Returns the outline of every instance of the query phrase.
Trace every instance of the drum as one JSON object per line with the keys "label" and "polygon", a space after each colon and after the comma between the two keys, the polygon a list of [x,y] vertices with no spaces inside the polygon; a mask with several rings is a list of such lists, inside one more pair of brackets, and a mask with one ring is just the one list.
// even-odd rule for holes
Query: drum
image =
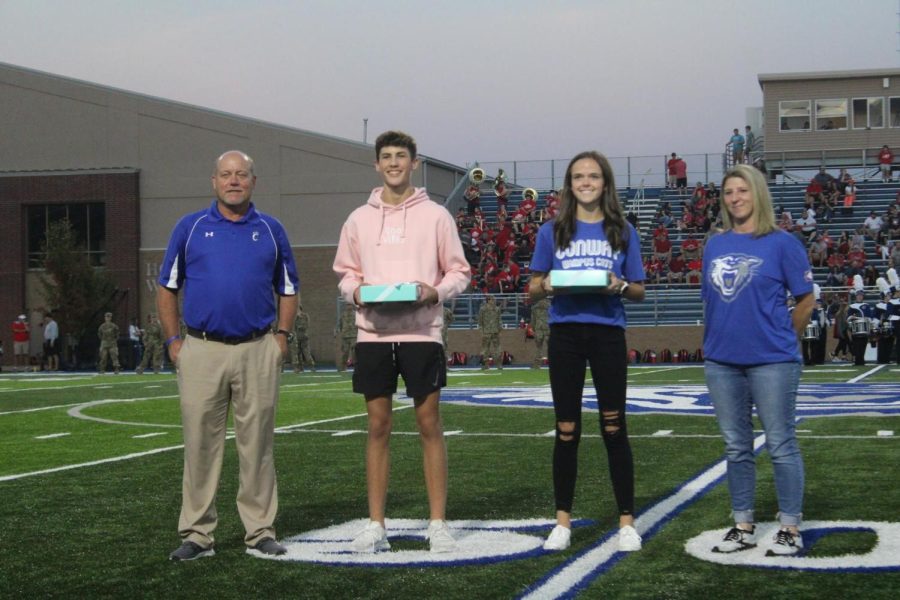
{"label": "drum", "polygon": [[820,336],[821,330],[819,323],[815,322],[811,322],[807,324],[802,337],[802,341],[818,341]]}
{"label": "drum", "polygon": [[868,337],[871,329],[871,324],[868,318],[857,318],[849,320],[849,323],[852,337]]}
{"label": "drum", "polygon": [[900,327],[900,318],[891,317],[890,319],[882,322],[881,327],[881,331],[882,335],[887,336],[893,335],[896,327]]}

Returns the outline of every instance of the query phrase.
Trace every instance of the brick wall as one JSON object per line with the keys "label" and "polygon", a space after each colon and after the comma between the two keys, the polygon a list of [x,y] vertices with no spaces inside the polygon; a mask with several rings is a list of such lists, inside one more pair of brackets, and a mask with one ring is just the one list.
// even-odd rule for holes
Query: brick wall
{"label": "brick wall", "polygon": [[138,249],[140,244],[139,175],[137,171],[116,173],[80,173],[28,175],[0,177],[0,210],[5,217],[0,223],[0,237],[5,255],[0,272],[0,333],[6,352],[4,358],[7,364],[12,364],[12,338],[8,324],[21,312],[29,313],[38,307],[26,306],[27,236],[27,209],[28,205],[102,202],[106,204],[107,269],[121,292],[123,307],[116,316],[117,325],[127,330],[129,312],[137,311],[138,292]]}

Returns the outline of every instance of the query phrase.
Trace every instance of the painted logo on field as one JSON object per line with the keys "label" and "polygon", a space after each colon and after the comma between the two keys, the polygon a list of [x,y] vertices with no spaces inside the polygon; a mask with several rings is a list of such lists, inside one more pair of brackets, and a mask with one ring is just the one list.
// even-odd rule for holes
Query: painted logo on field
{"label": "painted logo on field", "polygon": [[[900,523],[863,521],[805,521],[802,527],[804,551],[796,556],[766,556],[767,551],[772,545],[774,536],[779,526],[775,523],[757,523],[757,547],[742,551],[730,553],[718,553],[711,551],[722,539],[723,529],[707,531],[686,541],[685,548],[687,553],[699,559],[724,565],[748,566],[777,569],[824,571],[900,571]],[[828,536],[846,532],[866,532],[875,534],[877,541],[868,552],[828,557],[814,557],[806,556],[818,540]]]}
{"label": "painted logo on field", "polygon": [[[542,547],[546,535],[554,525],[556,521],[541,519],[490,521],[448,521],[451,532],[457,542],[457,550],[443,553],[430,553],[427,547],[426,534],[428,520],[388,519],[386,525],[389,543],[393,545],[392,550],[373,553],[357,553],[350,550],[350,543],[367,524],[367,520],[359,519],[289,537],[281,541],[288,551],[282,556],[271,556],[252,551],[255,556],[272,560],[310,562],[333,565],[422,567],[431,566],[458,566],[492,563],[527,558],[547,553]],[[593,523],[583,519],[572,522],[575,528]]]}
{"label": "painted logo on field", "polygon": [[[828,384],[806,384],[800,386],[797,398],[797,417],[839,415],[891,415],[900,414],[900,384],[868,384],[832,383]],[[714,415],[706,385],[672,385],[668,386],[629,386],[628,391],[628,411],[633,414],[662,412],[689,415]],[[441,393],[441,401],[480,405],[552,408],[552,398],[549,386],[534,388],[501,387],[495,388],[444,388]],[[597,397],[594,388],[589,386],[584,390],[583,405],[586,409],[598,410]]]}

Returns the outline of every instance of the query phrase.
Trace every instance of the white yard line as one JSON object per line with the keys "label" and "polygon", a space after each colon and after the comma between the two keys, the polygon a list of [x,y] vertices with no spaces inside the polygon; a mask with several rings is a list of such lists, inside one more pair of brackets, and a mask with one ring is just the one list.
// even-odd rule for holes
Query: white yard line
{"label": "white yard line", "polygon": [[890,365],[885,364],[881,364],[870,370],[863,373],[858,376],[851,379],[846,382],[849,383],[857,383],[862,380],[871,375],[872,375],[885,368]]}
{"label": "white yard line", "polygon": [[[50,474],[64,471],[112,463],[133,459],[169,451],[183,449],[182,444],[161,448],[93,461],[62,466],[30,472],[0,476],[0,483],[34,476]],[[340,421],[349,419],[367,417],[365,413],[352,415],[303,423],[277,428],[276,432],[290,431],[311,425]],[[393,410],[401,410],[410,407],[402,406]],[[226,438],[234,438],[233,433]]]}
{"label": "white yard line", "polygon": [[[570,597],[576,589],[582,589],[597,577],[610,568],[625,554],[618,551],[618,539],[616,533],[605,536],[592,547],[561,564],[525,593],[520,598],[538,599]],[[682,510],[686,505],[695,501],[705,494],[725,476],[726,460],[721,460],[687,482],[671,495],[658,502],[640,514],[635,521],[635,527],[644,538],[645,543],[669,520]],[[765,436],[761,435],[754,439],[754,449],[758,450],[764,444]]]}

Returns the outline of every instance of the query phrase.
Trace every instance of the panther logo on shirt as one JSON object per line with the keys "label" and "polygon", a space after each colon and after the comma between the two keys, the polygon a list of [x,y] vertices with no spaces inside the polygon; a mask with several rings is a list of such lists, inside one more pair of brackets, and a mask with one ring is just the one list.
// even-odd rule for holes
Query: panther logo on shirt
{"label": "panther logo on shirt", "polygon": [[712,284],[724,302],[730,302],[737,298],[742,289],[747,286],[763,263],[759,258],[742,254],[722,256],[713,260],[711,265],[709,279]]}

